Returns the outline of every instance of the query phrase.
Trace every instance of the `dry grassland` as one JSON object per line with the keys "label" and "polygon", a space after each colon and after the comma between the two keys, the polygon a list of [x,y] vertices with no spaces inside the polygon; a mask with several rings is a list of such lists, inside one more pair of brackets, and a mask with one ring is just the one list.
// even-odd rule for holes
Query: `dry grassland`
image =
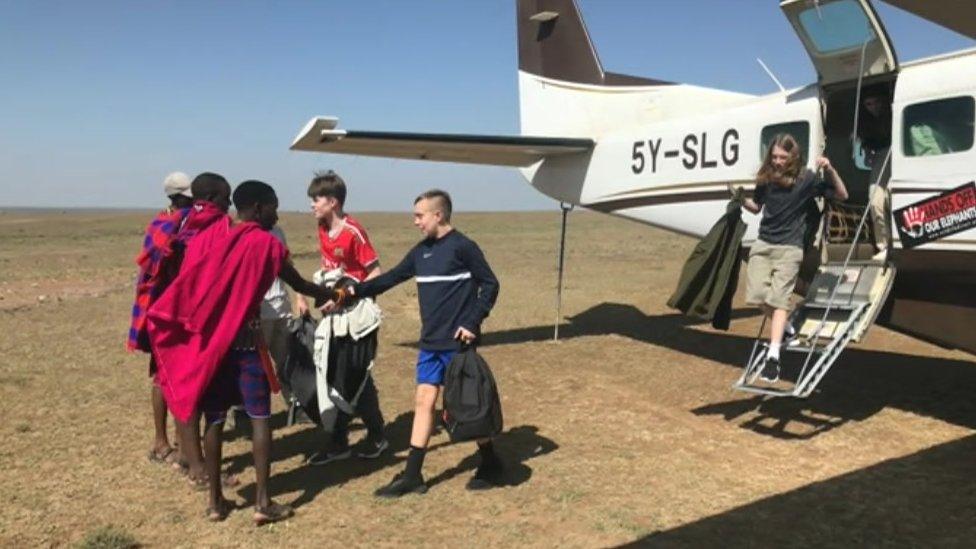
{"label": "dry grassland", "polygon": [[[664,306],[692,240],[596,214],[573,213],[569,233],[562,342],[552,343],[558,213],[458,214],[456,225],[482,245],[503,287],[481,350],[494,369],[502,391],[507,431],[496,444],[510,464],[509,486],[476,495],[463,489],[476,464],[473,445],[449,445],[445,434],[435,436],[424,470],[432,486],[427,495],[380,502],[370,494],[402,467],[412,411],[414,345],[419,327],[415,286],[408,282],[380,299],[387,318],[381,332],[377,380],[395,454],[377,462],[350,461],[317,469],[302,465],[320,435],[307,426],[285,427],[281,402],[277,399],[271,487],[278,500],[297,506],[295,519],[259,529],[250,524],[253,483],[248,440],[238,435],[225,446],[225,468],[241,474],[242,488],[229,494],[241,507],[220,525],[204,521],[205,499],[173,471],[145,459],[152,436],[145,357],[122,351],[132,294],[133,261],[149,213],[0,212],[0,546],[70,546],[102,526],[112,525],[150,547],[477,546],[739,546],[970,545],[976,533],[976,436],[976,365],[971,355],[937,348],[880,328],[873,329],[865,343],[845,353],[816,396],[806,401],[766,401],[729,390],[747,356],[759,319],[739,302],[730,333],[689,321]],[[391,265],[419,238],[406,214],[361,215],[386,265]],[[309,215],[285,214],[282,222],[301,271],[309,274],[316,264],[316,243]]]}

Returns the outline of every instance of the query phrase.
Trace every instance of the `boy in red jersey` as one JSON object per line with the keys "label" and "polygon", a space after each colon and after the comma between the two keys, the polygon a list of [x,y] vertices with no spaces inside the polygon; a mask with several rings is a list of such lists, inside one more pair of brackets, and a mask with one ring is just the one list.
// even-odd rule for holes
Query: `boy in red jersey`
{"label": "boy in red jersey", "polygon": [[[330,170],[324,173],[316,173],[308,188],[312,211],[317,221],[323,272],[341,269],[349,276],[360,282],[374,278],[381,273],[378,256],[361,224],[343,209],[347,191],[345,183],[339,175]],[[390,446],[383,434],[384,422],[380,408],[377,391],[371,376],[367,376],[355,409],[366,425],[368,433],[362,449],[357,452],[357,457],[371,459],[379,457]],[[309,456],[310,465],[321,465],[349,458],[352,454],[348,439],[348,425],[352,418],[349,414],[339,411],[329,446]],[[324,314],[331,314],[337,305],[330,301],[321,308]],[[304,299],[298,297],[298,308],[300,314],[306,314],[308,309]]]}

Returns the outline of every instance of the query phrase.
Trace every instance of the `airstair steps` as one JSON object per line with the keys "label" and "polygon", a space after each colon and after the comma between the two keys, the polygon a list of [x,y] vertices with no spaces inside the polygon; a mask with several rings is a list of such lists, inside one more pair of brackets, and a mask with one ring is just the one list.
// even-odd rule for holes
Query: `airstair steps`
{"label": "airstair steps", "polygon": [[[790,318],[790,323],[797,328],[796,343],[783,345],[780,357],[780,369],[796,382],[781,380],[771,383],[764,380],[760,376],[768,350],[768,343],[757,339],[744,372],[733,387],[738,390],[773,397],[809,397],[849,344],[860,339],[876,316],[887,295],[894,277],[894,268],[878,261],[850,261],[846,263],[832,262],[822,265],[809,287],[805,301],[799,305]],[[765,319],[760,330],[761,335],[766,323]]]}

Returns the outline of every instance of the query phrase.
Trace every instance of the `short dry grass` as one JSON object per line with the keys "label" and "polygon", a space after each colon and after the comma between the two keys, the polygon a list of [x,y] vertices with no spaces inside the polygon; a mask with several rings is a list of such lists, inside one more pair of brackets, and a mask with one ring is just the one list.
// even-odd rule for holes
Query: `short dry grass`
{"label": "short dry grass", "polygon": [[[815,398],[801,402],[763,400],[729,391],[745,359],[759,320],[739,304],[731,332],[716,332],[667,310],[665,303],[692,240],[587,212],[571,214],[561,342],[552,343],[558,213],[459,214],[456,225],[480,243],[503,284],[500,300],[488,322],[482,350],[501,385],[507,430],[497,445],[510,465],[509,486],[477,495],[463,489],[476,463],[471,445],[450,445],[443,434],[436,436],[424,470],[433,485],[428,495],[391,502],[374,500],[372,490],[390,480],[405,455],[412,408],[412,368],[419,323],[414,285],[404,284],[381,299],[387,320],[382,329],[377,381],[395,455],[375,463],[350,461],[326,468],[307,468],[301,462],[321,437],[307,426],[276,428],[271,486],[277,498],[298,508],[294,520],[258,529],[249,524],[254,481],[247,440],[237,435],[225,445],[226,468],[241,474],[243,487],[229,494],[241,507],[221,525],[203,520],[204,499],[171,470],[147,461],[151,432],[145,357],[122,352],[132,291],[133,262],[148,213],[0,212],[0,431],[0,546],[74,545],[108,525],[146,546],[306,547],[351,545],[608,546],[635,542],[660,546],[883,545],[963,545],[974,536],[976,375],[972,356],[936,348],[880,328],[842,358]],[[386,265],[393,264],[418,237],[407,214],[361,215]],[[288,214],[282,220],[299,267],[308,274],[316,263],[316,241],[308,215]],[[280,402],[275,400],[277,425],[284,425]]]}

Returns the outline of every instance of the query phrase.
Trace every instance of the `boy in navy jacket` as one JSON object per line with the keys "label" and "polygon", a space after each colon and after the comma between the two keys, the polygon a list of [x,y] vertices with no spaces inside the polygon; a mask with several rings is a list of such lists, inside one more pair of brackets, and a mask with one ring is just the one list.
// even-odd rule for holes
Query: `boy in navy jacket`
{"label": "boy in navy jacket", "polygon": [[[359,297],[376,296],[411,278],[416,277],[422,324],[416,376],[417,385],[415,411],[410,442],[410,450],[405,470],[394,477],[393,481],[375,492],[378,497],[397,497],[409,493],[424,493],[427,489],[421,470],[427,447],[435,421],[435,407],[443,382],[446,368],[462,343],[471,343],[478,338],[482,321],[487,317],[498,295],[499,284],[477,244],[451,226],[450,221],[452,206],[450,196],[442,190],[431,190],[420,195],[414,202],[414,224],[424,234],[424,239],[410,250],[401,262],[389,271],[373,279],[348,287],[349,294]],[[485,489],[499,484],[503,468],[495,453],[490,438],[478,441],[481,464],[467,486],[471,490]]]}

